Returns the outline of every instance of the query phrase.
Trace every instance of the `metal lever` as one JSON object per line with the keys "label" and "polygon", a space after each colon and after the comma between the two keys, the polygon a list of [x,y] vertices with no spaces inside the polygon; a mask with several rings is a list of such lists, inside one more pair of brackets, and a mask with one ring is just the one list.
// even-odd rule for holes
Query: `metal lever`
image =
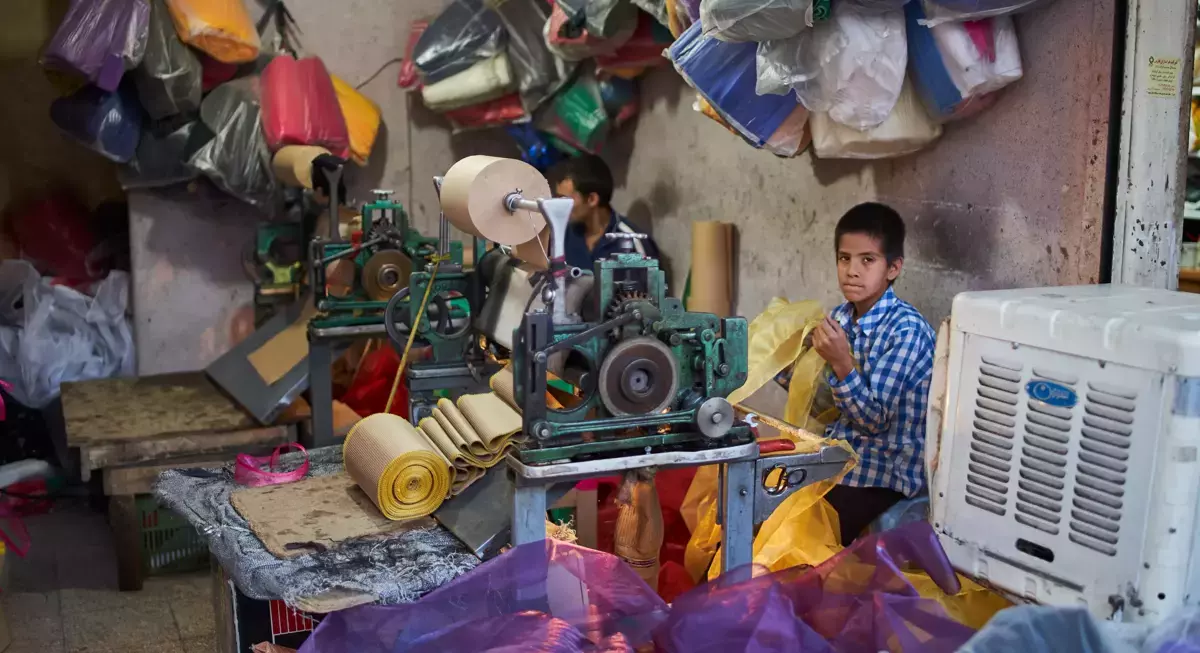
{"label": "metal lever", "polygon": [[[439,210],[439,225],[438,252],[439,256],[445,256],[449,250],[449,224],[445,216],[444,211]],[[433,180],[440,207],[441,193],[444,181],[444,177],[440,176],[435,176]]]}
{"label": "metal lever", "polygon": [[[551,251],[551,258],[557,260],[565,259],[565,239],[574,200],[569,198],[555,198],[551,199],[541,198],[535,200],[527,199],[521,195],[520,188],[504,196],[503,204],[509,212],[514,212],[520,209],[538,212],[545,218],[552,230]],[[566,274],[554,274],[555,292],[552,307],[552,323],[563,324],[569,322],[566,310]]]}
{"label": "metal lever", "polygon": [[[755,464],[754,524],[764,523],[781,503],[801,488],[835,477],[844,469],[849,456],[846,451],[838,447],[825,447],[821,452],[773,456],[758,459]],[[767,484],[769,477],[778,470],[779,478],[771,484]]]}

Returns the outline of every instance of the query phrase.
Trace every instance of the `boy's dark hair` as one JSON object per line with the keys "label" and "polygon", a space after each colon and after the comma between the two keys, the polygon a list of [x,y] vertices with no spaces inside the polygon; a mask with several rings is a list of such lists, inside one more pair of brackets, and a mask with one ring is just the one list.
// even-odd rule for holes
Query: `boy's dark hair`
{"label": "boy's dark hair", "polygon": [[550,169],[547,177],[554,187],[566,179],[572,181],[574,187],[585,199],[592,193],[597,194],[600,207],[608,207],[613,194],[614,182],[612,174],[606,163],[599,156],[587,154],[563,160]]}
{"label": "boy's dark hair", "polygon": [[849,233],[864,234],[878,241],[888,263],[904,257],[904,244],[906,229],[902,217],[891,207],[878,203],[871,202],[860,204],[852,208],[841,217],[835,229],[835,252],[840,245],[840,240],[843,235]]}

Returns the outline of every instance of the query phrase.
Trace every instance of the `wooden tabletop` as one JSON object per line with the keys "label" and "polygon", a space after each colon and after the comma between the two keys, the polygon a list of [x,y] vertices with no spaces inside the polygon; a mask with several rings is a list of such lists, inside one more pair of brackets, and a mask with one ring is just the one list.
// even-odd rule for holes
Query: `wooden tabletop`
{"label": "wooden tabletop", "polygon": [[256,428],[258,424],[211,382],[203,372],[195,372],[141,377],[97,380],[62,384],[62,402],[68,445],[74,447],[162,438],[174,434],[239,431]]}

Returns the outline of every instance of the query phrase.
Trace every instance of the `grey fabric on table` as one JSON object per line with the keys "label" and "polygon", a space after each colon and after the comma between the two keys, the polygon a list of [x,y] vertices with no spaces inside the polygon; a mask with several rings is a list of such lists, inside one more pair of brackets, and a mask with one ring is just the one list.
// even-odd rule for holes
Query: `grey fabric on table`
{"label": "grey fabric on table", "polygon": [[[262,600],[281,599],[290,603],[337,588],[372,593],[384,604],[410,603],[480,564],[460,541],[439,525],[407,532],[395,538],[347,543],[335,549],[283,560],[270,553],[230,503],[230,494],[241,487],[234,480],[231,463],[218,470],[170,470],[162,473],[155,486],[155,494],[163,503],[185,517],[207,539],[210,550],[245,595]],[[332,475],[343,470],[340,446],[310,450],[309,477]],[[294,469],[304,461],[300,453],[290,453],[279,458],[283,469]]]}

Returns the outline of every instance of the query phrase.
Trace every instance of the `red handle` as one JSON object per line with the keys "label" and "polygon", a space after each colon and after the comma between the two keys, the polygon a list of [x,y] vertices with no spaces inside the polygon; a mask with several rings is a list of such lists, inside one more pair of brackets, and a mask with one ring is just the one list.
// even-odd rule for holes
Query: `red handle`
{"label": "red handle", "polygon": [[797,445],[791,440],[783,438],[777,439],[760,440],[759,443],[760,454],[770,454],[788,451],[794,451]]}

